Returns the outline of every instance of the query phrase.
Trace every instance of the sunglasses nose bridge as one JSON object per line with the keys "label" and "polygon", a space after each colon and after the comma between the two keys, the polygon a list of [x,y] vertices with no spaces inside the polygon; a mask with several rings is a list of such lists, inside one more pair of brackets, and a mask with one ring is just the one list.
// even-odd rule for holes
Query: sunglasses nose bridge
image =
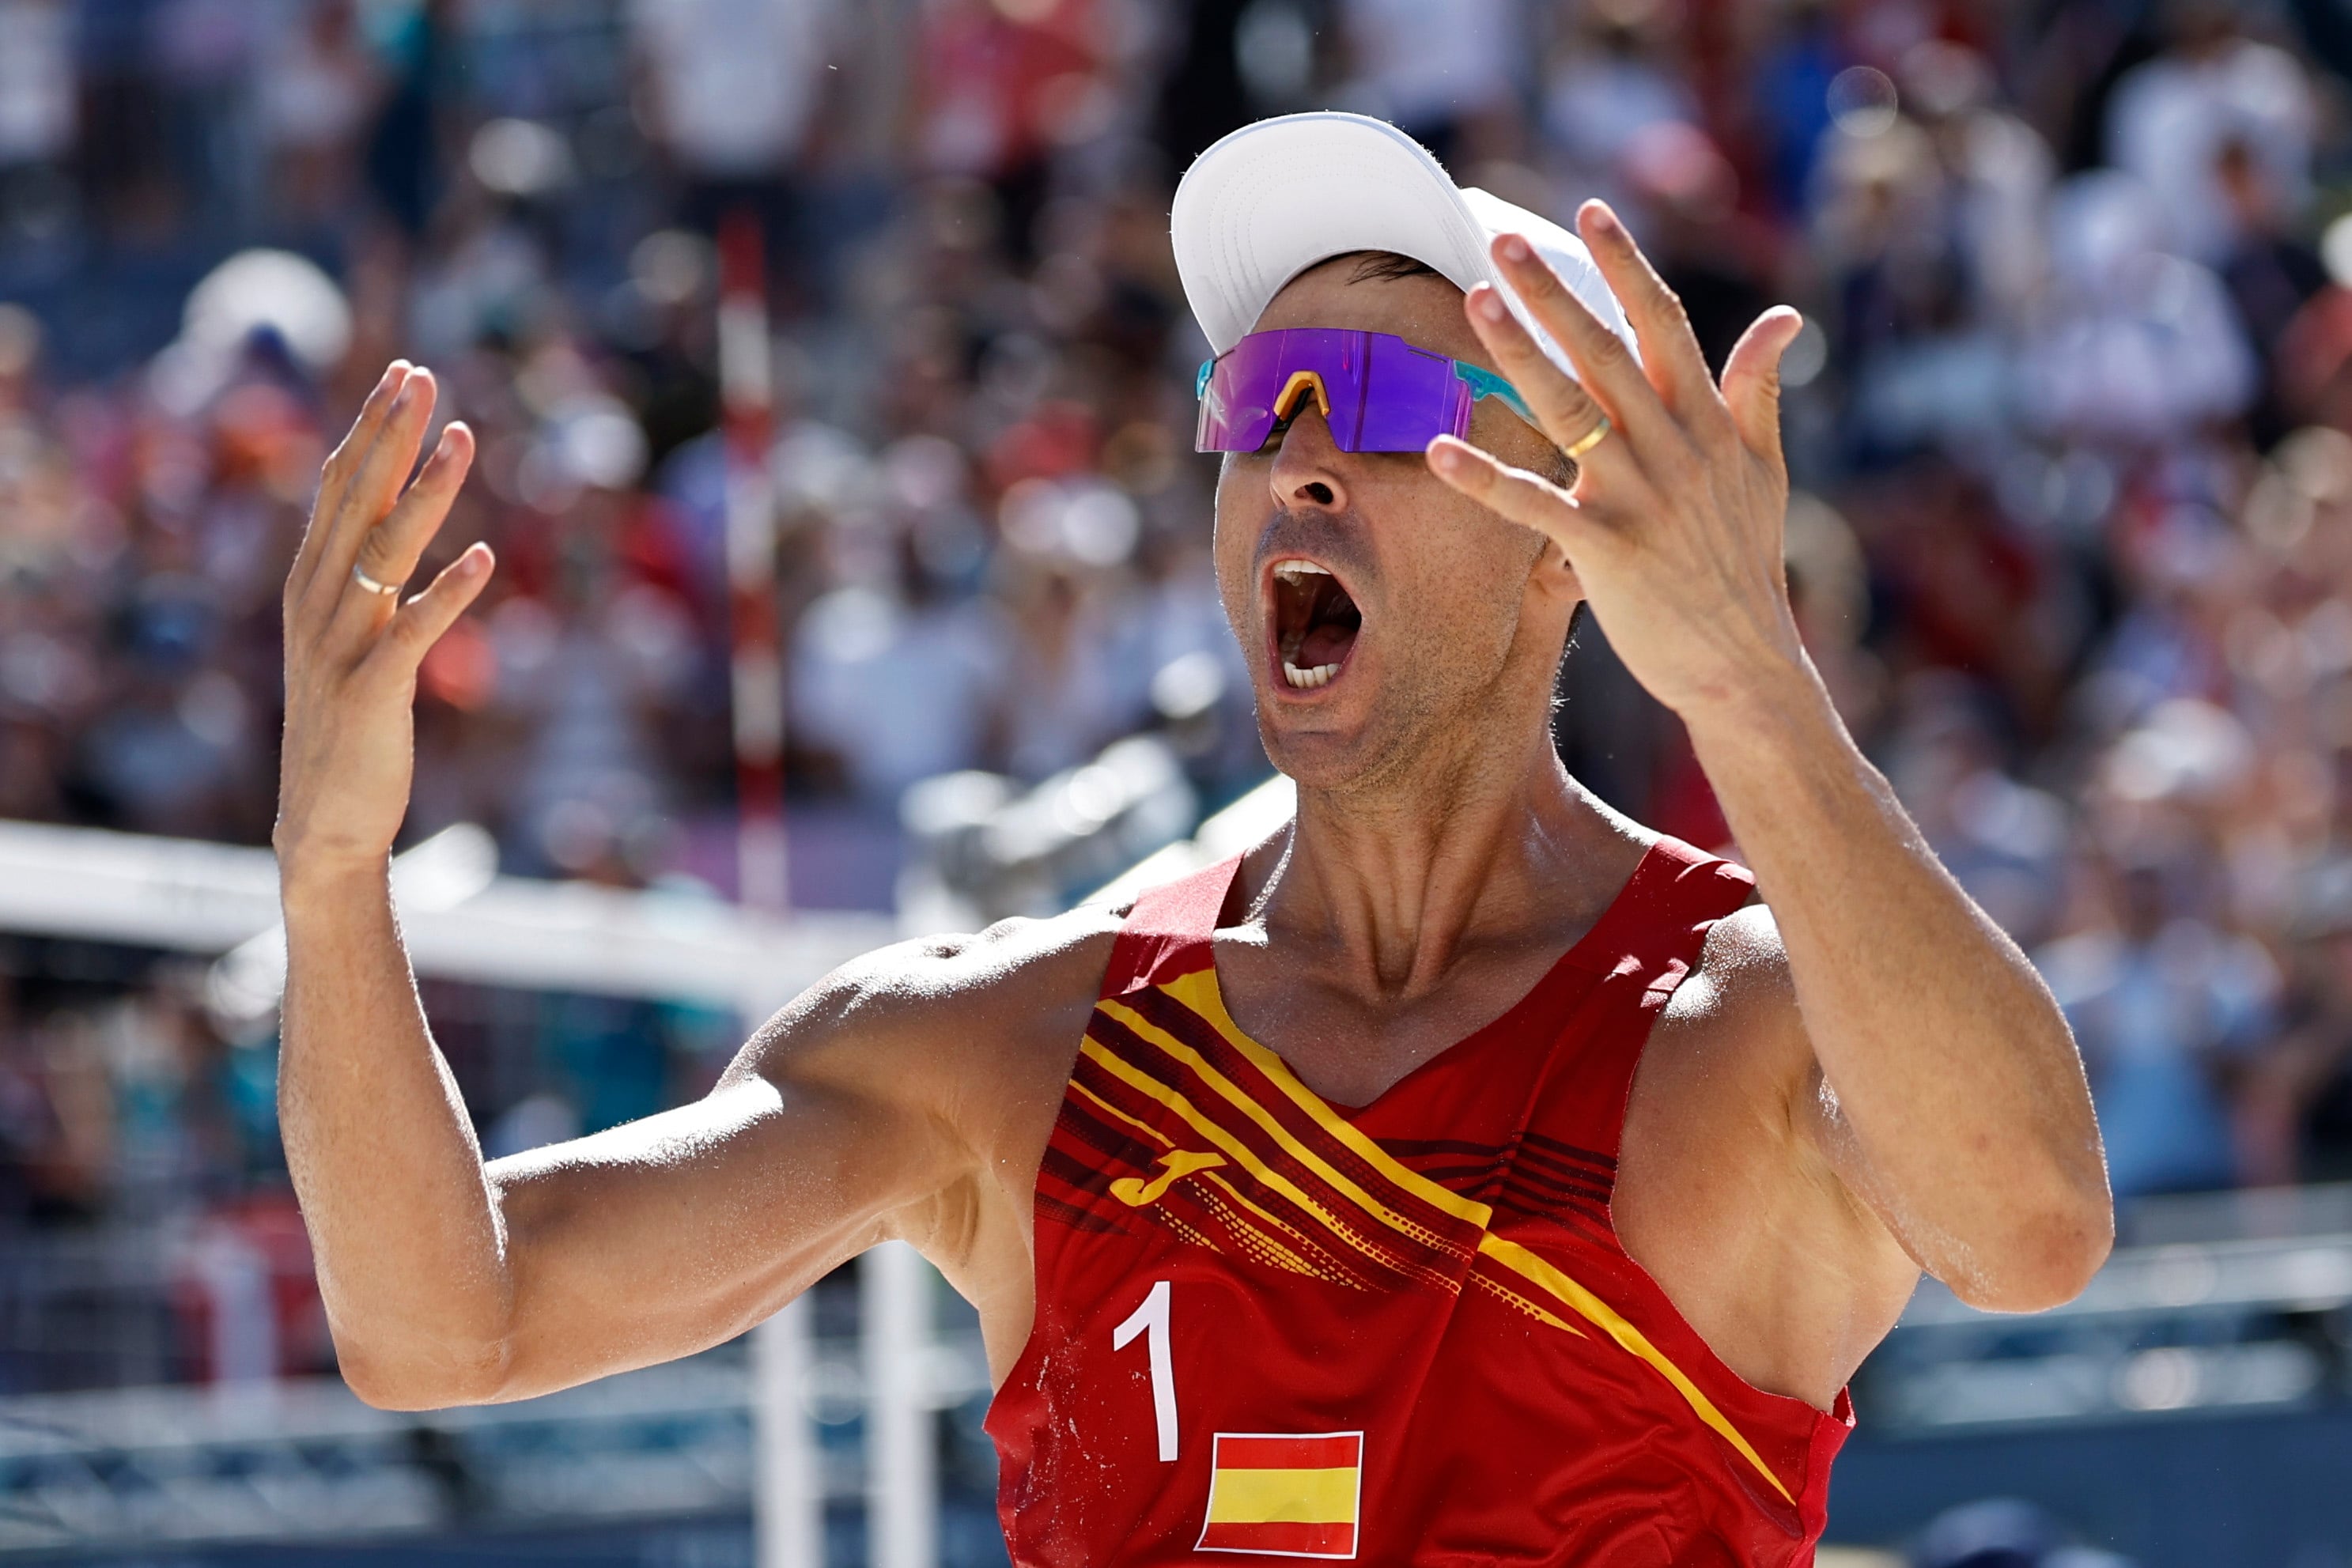
{"label": "sunglasses nose bridge", "polygon": [[1274,403],[1273,412],[1277,421],[1289,417],[1299,398],[1310,390],[1313,393],[1318,412],[1328,423],[1330,417],[1331,405],[1328,390],[1319,372],[1308,369],[1292,371]]}
{"label": "sunglasses nose bridge", "polygon": [[1278,510],[1346,510],[1349,487],[1341,469],[1346,458],[1328,419],[1308,419],[1303,416],[1289,423],[1274,452],[1274,459],[1267,476],[1273,503]]}

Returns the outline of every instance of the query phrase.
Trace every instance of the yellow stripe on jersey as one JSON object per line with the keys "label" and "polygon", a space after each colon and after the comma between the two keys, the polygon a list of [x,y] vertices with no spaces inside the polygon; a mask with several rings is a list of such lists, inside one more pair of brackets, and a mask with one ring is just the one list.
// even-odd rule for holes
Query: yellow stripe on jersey
{"label": "yellow stripe on jersey", "polygon": [[1260,1180],[1324,1225],[1328,1230],[1370,1258],[1388,1263],[1369,1243],[1280,1173],[1271,1168],[1254,1152],[1215,1121],[1192,1105],[1186,1096],[1088,1037],[1081,1042],[1082,1053],[1133,1088],[1165,1105]]}
{"label": "yellow stripe on jersey", "polygon": [[1459,1252],[1465,1245],[1392,1210],[1313,1152],[1252,1096],[1226,1078],[1196,1050],[1118,1002],[1107,1000],[1099,1004],[1101,1009],[1169,1055],[1186,1063],[1211,1087],[1255,1123],[1287,1154],[1315,1174],[1318,1179],[1391,1228],[1425,1246]]}
{"label": "yellow stripe on jersey", "polygon": [[[1208,1173],[1203,1178],[1221,1189],[1236,1203],[1293,1241],[1313,1249],[1305,1233],[1271,1214],[1223,1178]],[[1108,1102],[1074,1077],[1067,1087],[1109,1115],[1140,1132],[1171,1150],[1173,1142],[1159,1130]],[[1262,1235],[1259,1239],[1274,1250],[1284,1267],[1298,1272],[1352,1284],[1346,1277],[1318,1267],[1272,1239]]]}
{"label": "yellow stripe on jersey", "polygon": [[1243,1032],[1225,1009],[1213,967],[1183,976],[1160,988],[1211,1026],[1232,1047],[1247,1059],[1324,1130],[1391,1181],[1422,1200],[1484,1229],[1492,1223],[1492,1207],[1463,1197],[1400,1162],[1329,1106],[1328,1103],[1299,1081],[1281,1057]]}

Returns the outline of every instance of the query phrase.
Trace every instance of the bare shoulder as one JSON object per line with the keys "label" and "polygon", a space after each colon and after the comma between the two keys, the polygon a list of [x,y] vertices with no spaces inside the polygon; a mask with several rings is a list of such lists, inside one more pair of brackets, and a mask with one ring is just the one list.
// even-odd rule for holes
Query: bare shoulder
{"label": "bare shoulder", "polygon": [[780,1011],[755,1035],[730,1072],[808,1086],[836,1085],[882,1096],[941,1117],[978,1144],[990,1141],[992,1128],[1039,1093],[1057,1099],[1101,980],[1119,924],[1118,912],[1085,908],[1049,918],[1008,918],[977,934],[908,940],[874,950],[830,972]]}
{"label": "bare shoulder", "polygon": [[1770,908],[1756,902],[1717,921],[1706,936],[1697,964],[1671,998],[1654,1034],[1653,1046],[1666,1059],[1691,1058],[1704,1063],[1710,1075],[1731,1074],[1750,1090],[1773,1080],[1782,1082],[1792,1094],[1804,1087],[1812,1062],[1786,953]]}
{"label": "bare shoulder", "polygon": [[1118,911],[1083,909],[1050,918],[1006,920],[975,935],[909,940],[873,951],[835,970],[778,1013],[746,1046],[729,1076],[764,1080],[784,1101],[830,1103],[833,1124],[883,1130],[856,1141],[856,1159],[893,1147],[892,1161],[927,1168],[934,1179],[914,1183],[881,1220],[879,1232],[912,1241],[982,1312],[992,1364],[1005,1367],[1028,1329],[1028,1213],[1036,1174],[1119,925]]}

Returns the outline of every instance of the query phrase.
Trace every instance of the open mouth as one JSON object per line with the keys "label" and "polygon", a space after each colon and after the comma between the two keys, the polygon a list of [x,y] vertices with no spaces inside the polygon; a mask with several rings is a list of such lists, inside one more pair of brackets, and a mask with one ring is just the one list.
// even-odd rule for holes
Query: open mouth
{"label": "open mouth", "polygon": [[1313,690],[1328,685],[1341,670],[1361,629],[1362,612],[1329,570],[1300,557],[1277,561],[1272,568],[1273,628],[1276,655],[1286,685],[1295,690]]}

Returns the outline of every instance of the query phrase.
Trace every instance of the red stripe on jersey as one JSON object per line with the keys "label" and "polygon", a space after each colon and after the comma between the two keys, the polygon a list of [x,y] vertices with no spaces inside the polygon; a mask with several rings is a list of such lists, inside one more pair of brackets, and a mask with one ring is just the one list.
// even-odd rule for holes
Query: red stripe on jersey
{"label": "red stripe on jersey", "polygon": [[1355,1555],[1356,1527],[1353,1523],[1259,1522],[1252,1523],[1210,1523],[1200,1541],[1200,1549],[1307,1554],[1349,1557]]}
{"label": "red stripe on jersey", "polygon": [[1360,1434],[1325,1436],[1242,1436],[1217,1434],[1215,1461],[1216,1469],[1326,1469],[1354,1468],[1360,1464],[1362,1440]]}

